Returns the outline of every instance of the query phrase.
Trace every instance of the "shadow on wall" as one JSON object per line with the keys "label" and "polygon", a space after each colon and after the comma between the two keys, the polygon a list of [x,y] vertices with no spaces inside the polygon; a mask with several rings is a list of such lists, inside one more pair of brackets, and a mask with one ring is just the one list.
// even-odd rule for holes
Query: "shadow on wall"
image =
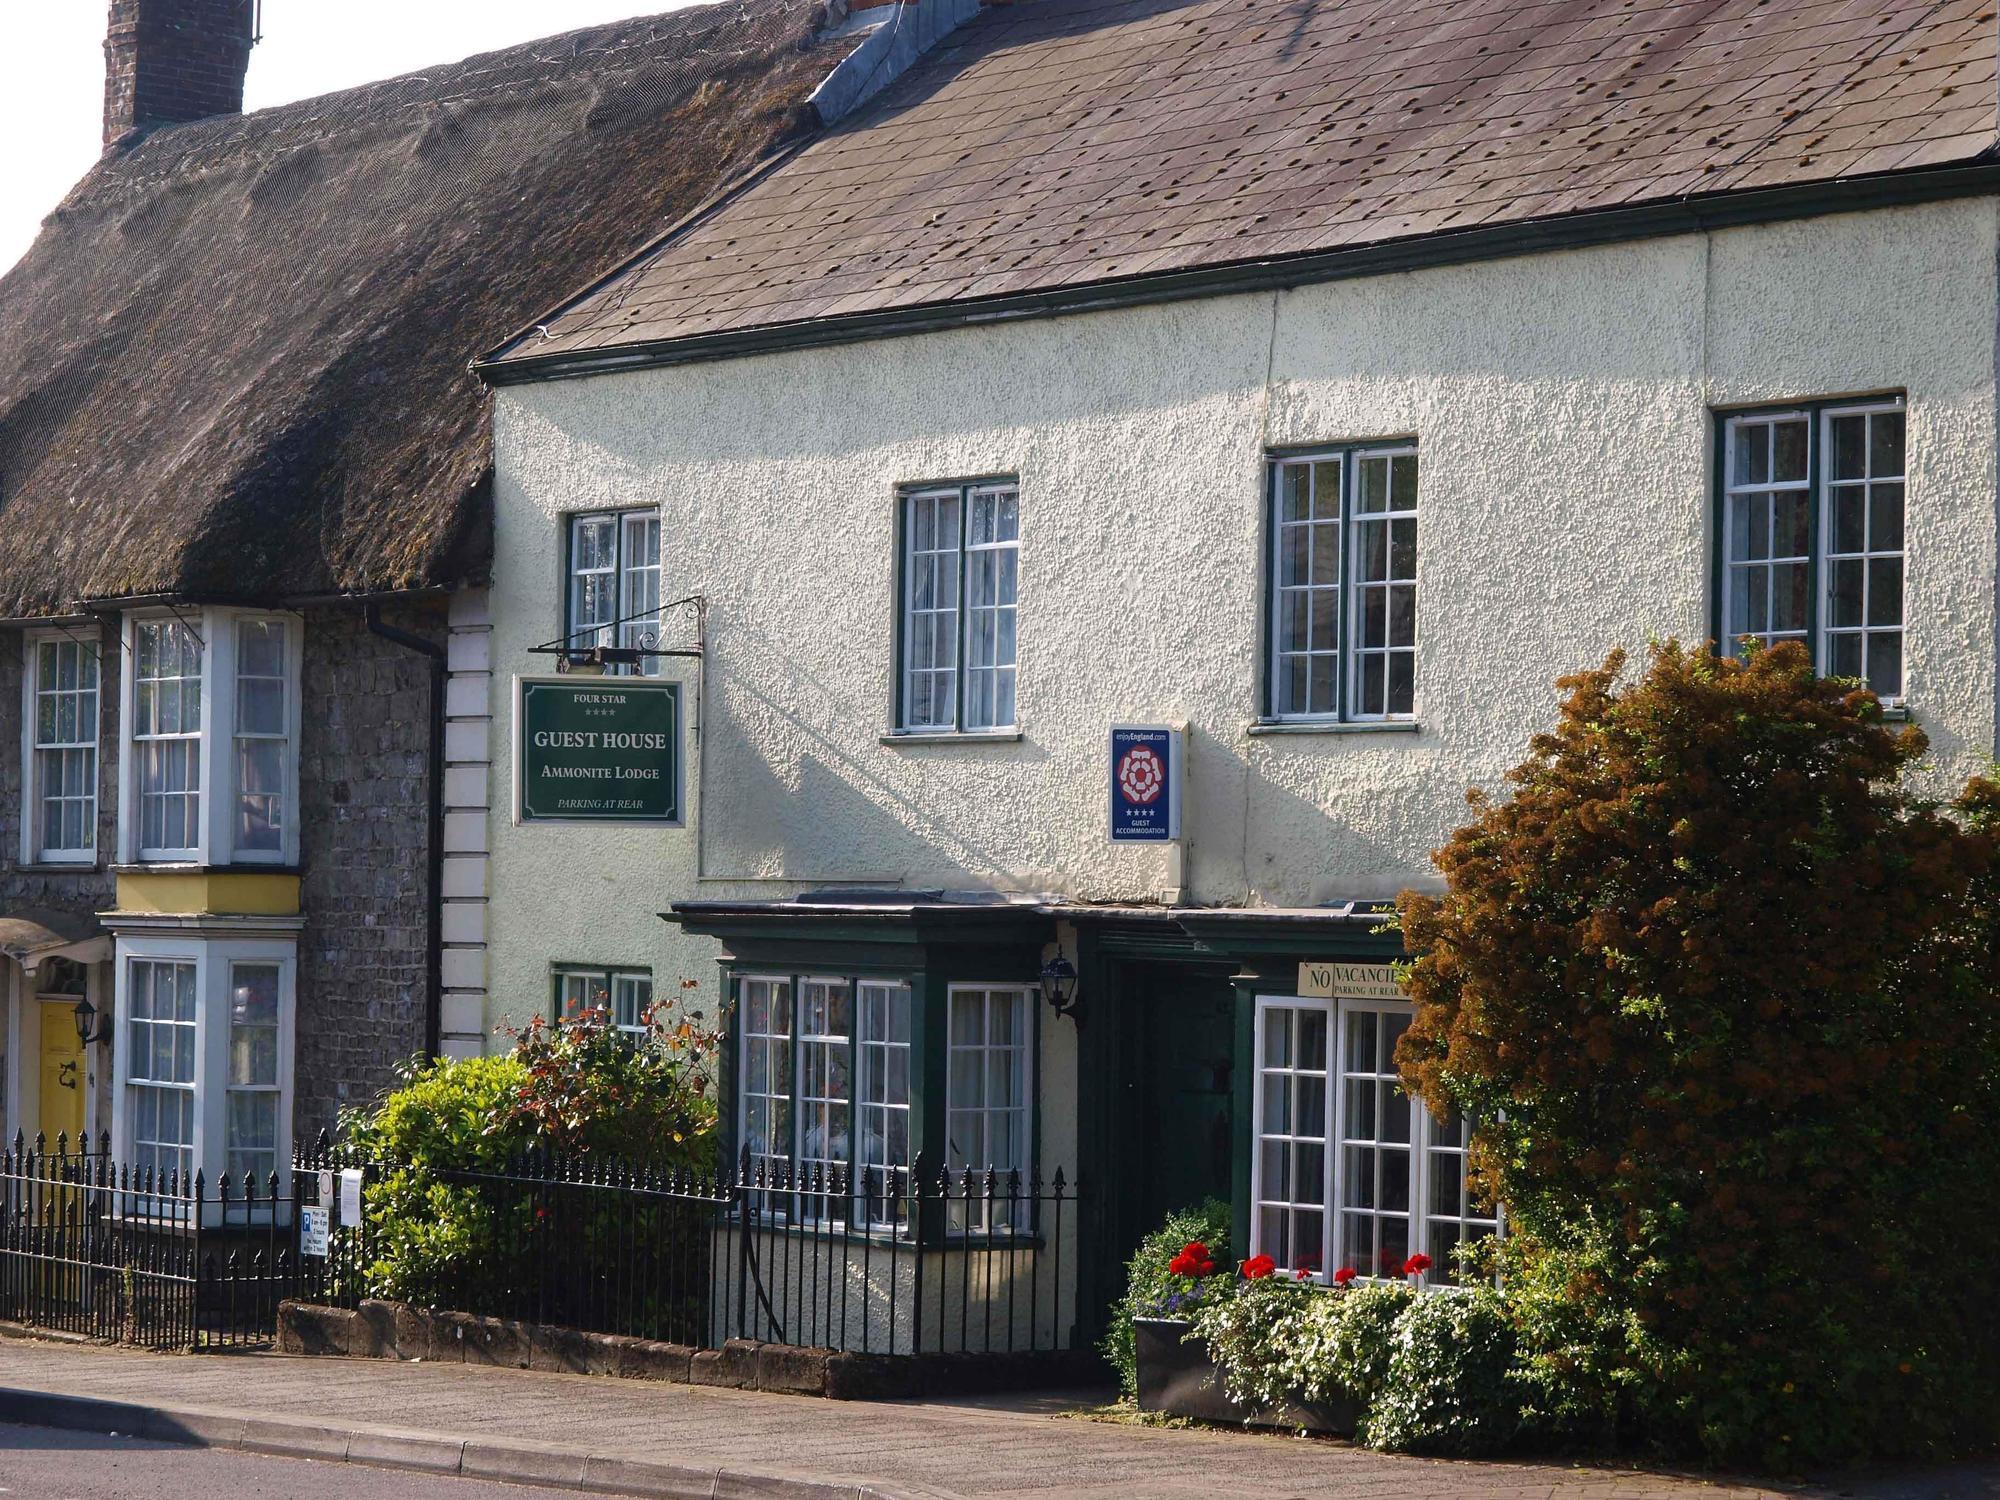
{"label": "shadow on wall", "polygon": [[[841,694],[747,621],[730,621],[731,648],[759,664],[756,678],[721,670],[708,710],[709,774],[697,815],[708,824],[707,875],[712,879],[783,879],[809,883],[962,884],[1002,888],[1044,884],[1049,870],[1079,877],[1081,898],[1131,898],[1129,878],[1091,890],[1089,872],[1107,848],[1102,791],[1034,742],[881,750],[872,725],[856,727],[851,694]],[[1200,903],[1302,905],[1351,896],[1388,896],[1427,877],[1429,850],[1450,831],[1438,813],[1458,807],[1463,784],[1434,785],[1447,771],[1436,752],[1346,740],[1312,754],[1235,746],[1195,727],[1189,731],[1188,835],[1195,857],[1189,897]],[[1325,803],[1281,778],[1288,771],[1326,788]],[[1384,775],[1384,759],[1403,768]]]}

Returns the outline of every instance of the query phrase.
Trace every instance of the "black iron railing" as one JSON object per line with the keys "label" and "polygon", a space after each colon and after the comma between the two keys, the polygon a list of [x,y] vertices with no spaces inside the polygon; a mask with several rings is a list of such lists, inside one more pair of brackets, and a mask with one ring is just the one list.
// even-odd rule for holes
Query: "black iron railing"
{"label": "black iron railing", "polygon": [[[936,1167],[796,1170],[744,1156],[730,1176],[635,1168],[595,1158],[535,1152],[479,1172],[364,1158],[323,1138],[281,1174],[217,1183],[113,1163],[106,1140],[86,1152],[22,1141],[0,1157],[0,1319],[159,1348],[213,1348],[270,1342],[283,1298],[351,1307],[373,1297],[509,1320],[713,1348],[732,1338],[875,1353],[1007,1354],[1080,1348],[1075,1187],[1059,1169],[1051,1177]],[[345,1171],[362,1174],[364,1215],[343,1217],[338,1181]]]}
{"label": "black iron railing", "polygon": [[279,1300],[298,1293],[299,1272],[289,1172],[232,1181],[116,1163],[106,1138],[78,1144],[17,1136],[12,1149],[0,1153],[0,1319],[154,1348],[216,1348],[269,1343]]}

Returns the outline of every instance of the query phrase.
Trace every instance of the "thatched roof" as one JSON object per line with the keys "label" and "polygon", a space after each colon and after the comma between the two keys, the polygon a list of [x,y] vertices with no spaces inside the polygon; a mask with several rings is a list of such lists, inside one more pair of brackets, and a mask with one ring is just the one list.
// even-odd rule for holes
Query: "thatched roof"
{"label": "thatched roof", "polygon": [[273,599],[413,589],[460,582],[483,569],[490,446],[487,393],[467,371],[467,360],[630,253],[814,118],[805,98],[852,42],[814,43],[814,0],[734,1],[571,34],[277,109],[160,129],[106,155],[47,222],[28,256],[0,282],[0,617],[67,613],[82,599],[160,595]]}
{"label": "thatched roof", "polygon": [[1522,243],[1547,226],[1766,192],[1810,196],[1996,158],[1996,28],[1991,0],[1404,0],[1027,0],[986,9],[863,109],[747,190],[504,350],[487,372],[500,380],[758,348],[1077,307],[1251,282],[1208,273],[1268,266],[1280,285],[1295,269],[1392,263],[1385,251]]}

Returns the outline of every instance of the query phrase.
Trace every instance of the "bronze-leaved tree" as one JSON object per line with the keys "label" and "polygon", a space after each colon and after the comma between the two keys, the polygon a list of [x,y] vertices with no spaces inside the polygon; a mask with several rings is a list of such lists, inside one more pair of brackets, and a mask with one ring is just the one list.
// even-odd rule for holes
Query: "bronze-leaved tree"
{"label": "bronze-leaved tree", "polygon": [[2000,1429],[2000,997],[1995,935],[2000,784],[1977,777],[1952,801],[1925,800],[1908,774],[1928,747],[1919,729],[1890,727],[1871,693],[1815,674],[1795,644],[1732,659],[1667,642],[1631,680],[1622,654],[1565,681],[1557,727],[1536,738],[1504,801],[1472,794],[1472,818],[1435,857],[1448,893],[1401,901],[1417,1017],[1398,1054],[1406,1079],[1435,1109],[1455,1104],[1480,1120],[1477,1158],[1515,1226],[1511,1285],[1533,1364],[1526,1384],[1531,1414],[1554,1428],[1591,1421],[1713,1458],[1784,1466],[1961,1449]]}

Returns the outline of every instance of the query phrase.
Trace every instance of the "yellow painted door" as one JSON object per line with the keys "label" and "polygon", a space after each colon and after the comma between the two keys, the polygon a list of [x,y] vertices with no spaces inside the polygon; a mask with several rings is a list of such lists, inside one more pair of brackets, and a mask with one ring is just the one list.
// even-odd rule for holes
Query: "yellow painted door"
{"label": "yellow painted door", "polygon": [[40,1131],[53,1151],[58,1134],[66,1135],[71,1151],[81,1144],[85,1118],[85,1087],[83,1047],[78,1038],[70,1008],[63,1005],[43,1005],[42,1012],[40,1059]]}

